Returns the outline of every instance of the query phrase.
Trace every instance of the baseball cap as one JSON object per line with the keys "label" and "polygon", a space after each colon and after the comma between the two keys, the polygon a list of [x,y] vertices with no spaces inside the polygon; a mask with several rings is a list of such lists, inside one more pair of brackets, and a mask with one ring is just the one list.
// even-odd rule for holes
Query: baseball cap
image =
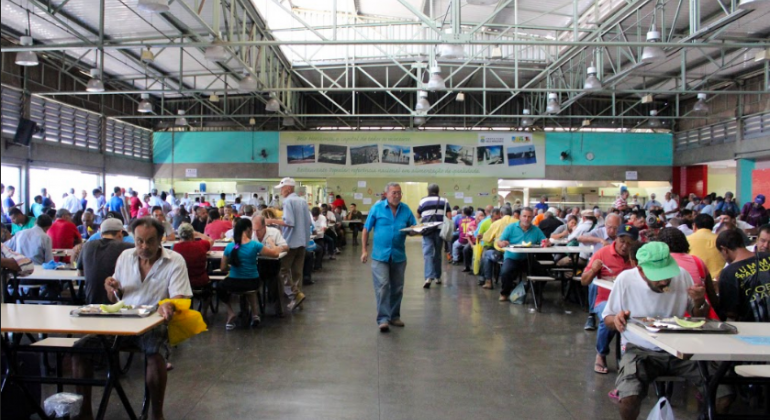
{"label": "baseball cap", "polygon": [[285,186],[296,186],[296,183],[294,179],[288,177],[282,179],[279,185],[278,185],[274,188],[281,188]]}
{"label": "baseball cap", "polygon": [[765,203],[766,199],[764,195],[762,194],[758,194],[755,199],[755,202],[758,204],[762,205]]}
{"label": "baseball cap", "polygon": [[594,216],[594,214],[593,210],[584,210],[579,214],[584,217],[590,217]]}
{"label": "baseball cap", "polygon": [[728,190],[725,194],[725,197],[729,196],[732,197],[734,196],[733,192],[729,191]]}
{"label": "baseball cap", "polygon": [[634,241],[638,240],[639,233],[637,228],[631,225],[622,225],[618,230],[616,236],[619,237],[623,236],[627,236],[631,237]]}
{"label": "baseball cap", "polygon": [[103,221],[100,226],[100,231],[107,233],[124,231],[124,227],[122,223],[119,219],[114,218],[110,218]]}
{"label": "baseball cap", "polygon": [[[651,242],[641,247],[637,252],[636,258],[638,263],[642,268],[647,279],[654,282],[668,280],[680,274],[680,268],[678,264],[670,255],[670,251],[668,245],[662,242]],[[618,231],[618,235],[622,234]]]}
{"label": "baseball cap", "polygon": [[558,215],[558,209],[554,207],[550,207],[547,211],[548,212],[555,216],[556,215]]}
{"label": "baseball cap", "polygon": [[58,209],[56,213],[56,218],[60,218],[73,215],[71,213],[71,212],[66,209]]}

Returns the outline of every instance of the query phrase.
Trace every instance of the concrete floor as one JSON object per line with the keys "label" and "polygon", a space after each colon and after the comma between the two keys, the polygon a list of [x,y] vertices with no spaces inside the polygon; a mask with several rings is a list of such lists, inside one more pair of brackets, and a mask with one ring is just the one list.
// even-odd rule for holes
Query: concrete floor
{"label": "concrete floor", "polygon": [[[323,270],[314,274],[317,284],[304,288],[308,298],[304,310],[284,319],[268,317],[260,328],[225,332],[223,311],[211,319],[209,331],[174,349],[165,407],[168,420],[249,419],[366,420],[571,419],[618,419],[617,406],[606,395],[613,387],[617,368],[612,358],[609,376],[593,373],[595,333],[582,330],[586,314],[575,304],[564,304],[555,284],[546,291],[543,313],[532,313],[530,307],[497,302],[499,291],[486,291],[477,286],[475,278],[460,272],[462,267],[449,267],[445,284],[423,290],[423,267],[419,238],[408,239],[407,281],[402,312],[406,327],[383,335],[377,329],[370,267],[359,262],[360,247],[348,247],[336,262],[325,262]],[[678,386],[673,399],[678,419],[695,419],[697,403],[692,392]],[[141,402],[143,375],[139,358],[123,382],[136,408]],[[112,395],[109,420],[126,418],[116,395]],[[655,400],[649,397],[640,417],[645,418]]]}

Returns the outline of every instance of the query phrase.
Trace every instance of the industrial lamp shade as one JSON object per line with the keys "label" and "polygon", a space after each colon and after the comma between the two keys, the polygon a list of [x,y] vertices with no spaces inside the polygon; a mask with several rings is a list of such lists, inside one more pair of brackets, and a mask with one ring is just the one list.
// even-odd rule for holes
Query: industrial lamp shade
{"label": "industrial lamp shade", "polygon": [[765,0],[740,0],[738,8],[748,10],[754,10],[764,6],[766,7],[770,7],[770,4]]}
{"label": "industrial lamp shade", "polygon": [[651,110],[650,113],[650,118],[648,121],[648,126],[651,128],[660,128],[662,125],[661,121],[657,118],[658,112],[655,110]]}
{"label": "industrial lamp shade", "polygon": [[444,78],[440,75],[441,69],[440,67],[431,67],[431,75],[429,81],[427,85],[428,90],[434,91],[441,90],[446,90],[446,84]]}
{"label": "industrial lamp shade", "polygon": [[642,62],[654,62],[664,60],[666,57],[666,55],[662,48],[661,48],[653,44],[661,42],[661,33],[657,31],[651,31],[647,33],[647,42],[652,44],[644,47],[642,55]]}
{"label": "industrial lamp shade", "polygon": [[522,113],[527,117],[522,117],[521,123],[522,127],[530,127],[534,125],[534,121],[532,118],[528,117],[530,114],[530,110],[528,109],[524,109]]}
{"label": "industrial lamp shade", "polygon": [[218,40],[213,42],[210,46],[205,49],[204,55],[207,60],[211,62],[221,62],[226,60],[227,53],[225,47]]}
{"label": "industrial lamp shade", "polygon": [[251,117],[248,122],[250,126],[252,126],[256,125],[256,119],[253,117]]}
{"label": "industrial lamp shade", "polygon": [[438,54],[441,58],[448,59],[461,59],[465,56],[463,47],[459,44],[441,44],[438,48]]}
{"label": "industrial lamp shade", "polygon": [[455,100],[458,102],[464,102],[465,100],[465,95],[463,92],[459,92],[456,97]]}
{"label": "industrial lamp shade", "polygon": [[167,0],[138,0],[137,7],[141,10],[147,12],[160,13],[169,11],[169,6]]}
{"label": "industrial lamp shade", "polygon": [[209,101],[213,103],[218,103],[220,100],[219,96],[215,93],[212,93],[209,98]]}
{"label": "industrial lamp shade", "polygon": [[420,116],[416,116],[413,120],[415,126],[421,126],[425,124],[426,122],[426,121],[425,117]]}
{"label": "industrial lamp shade", "polygon": [[[22,66],[37,66],[39,63],[37,55],[34,51],[21,51],[17,53],[15,60],[15,64]],[[29,36],[20,36],[20,42],[21,46],[33,46],[33,39]]]}
{"label": "industrial lamp shade", "polygon": [[280,104],[278,100],[274,97],[271,97],[268,101],[266,105],[266,111],[271,112],[278,112],[280,109]]}
{"label": "industrial lamp shade", "polygon": [[144,114],[151,113],[153,112],[153,106],[151,102],[149,100],[149,94],[141,94],[142,101],[139,103],[137,111]]}
{"label": "industrial lamp shade", "polygon": [[548,100],[546,108],[546,114],[557,114],[561,112],[561,106],[559,102],[558,93],[548,93]]}
{"label": "industrial lamp shade", "polygon": [[418,94],[418,99],[415,105],[415,111],[418,111],[427,112],[431,106],[430,102],[427,99],[427,92],[423,91],[419,91]]}
{"label": "industrial lamp shade", "polygon": [[601,90],[603,87],[601,82],[596,75],[598,70],[594,67],[587,67],[587,76],[584,87],[584,90],[588,91],[592,91]]}
{"label": "industrial lamp shade", "polygon": [[257,83],[256,79],[249,74],[245,74],[245,76],[239,81],[238,90],[241,92],[246,93],[253,92],[257,90]]}
{"label": "industrial lamp shade", "polygon": [[288,127],[294,126],[295,125],[295,121],[293,117],[284,117],[282,121],[282,125]]}
{"label": "industrial lamp shade", "polygon": [[503,58],[503,54],[501,46],[497,45],[496,45],[491,50],[489,58],[493,60],[499,60]]}
{"label": "industrial lamp shade", "polygon": [[100,77],[100,71],[97,69],[90,69],[91,80],[87,83],[86,90],[88,92],[104,92],[105,88],[103,83]]}
{"label": "industrial lamp shade", "polygon": [[142,51],[141,55],[140,60],[145,63],[151,63],[153,62],[155,57],[151,50],[149,48],[147,49]]}
{"label": "industrial lamp shade", "polygon": [[178,110],[178,116],[175,120],[175,125],[178,126],[186,126],[189,124],[188,123],[185,117],[185,111],[183,110]]}
{"label": "industrial lamp shade", "polygon": [[699,93],[697,96],[698,100],[693,107],[692,113],[703,114],[708,114],[710,110],[709,106],[706,102],[707,95],[703,93]]}

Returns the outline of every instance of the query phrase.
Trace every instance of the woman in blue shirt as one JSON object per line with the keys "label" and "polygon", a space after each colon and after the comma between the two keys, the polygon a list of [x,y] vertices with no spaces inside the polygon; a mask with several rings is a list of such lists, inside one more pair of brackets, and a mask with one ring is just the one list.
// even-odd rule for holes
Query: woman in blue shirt
{"label": "woman in blue shirt", "polygon": [[[272,258],[278,258],[281,252],[269,238],[265,245],[257,241],[252,241],[252,221],[243,217],[235,223],[233,236],[234,242],[229,244],[225,249],[221,264],[221,270],[225,272],[230,271],[229,276],[217,286],[227,310],[228,316],[226,326],[226,330],[230,331],[236,329],[235,321],[237,317],[232,307],[230,294],[239,293],[255,292],[259,290],[259,275],[257,267],[257,261],[259,254]],[[246,296],[253,315],[251,327],[258,326],[261,322],[255,293],[251,293]]]}

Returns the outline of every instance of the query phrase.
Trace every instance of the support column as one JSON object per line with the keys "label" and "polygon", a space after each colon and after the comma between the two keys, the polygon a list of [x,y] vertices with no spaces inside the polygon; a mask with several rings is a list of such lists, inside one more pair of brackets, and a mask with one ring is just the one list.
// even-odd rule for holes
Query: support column
{"label": "support column", "polygon": [[736,197],[741,205],[752,200],[752,173],[755,168],[755,161],[750,159],[737,159],[737,163],[736,174],[737,178],[736,182],[737,186]]}

